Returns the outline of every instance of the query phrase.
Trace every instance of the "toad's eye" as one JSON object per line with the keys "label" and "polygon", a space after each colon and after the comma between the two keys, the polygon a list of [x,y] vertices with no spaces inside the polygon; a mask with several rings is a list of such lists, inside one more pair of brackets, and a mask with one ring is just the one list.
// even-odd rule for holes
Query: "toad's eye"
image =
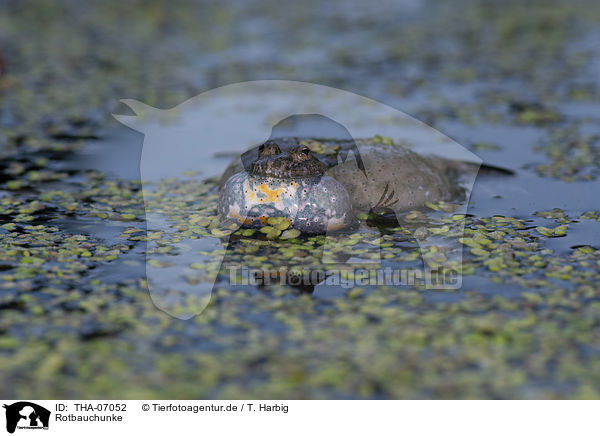
{"label": "toad's eye", "polygon": [[258,147],[258,151],[259,157],[272,156],[281,153],[279,146],[275,143],[271,141],[268,141],[263,144],[262,144]]}
{"label": "toad's eye", "polygon": [[309,160],[311,157],[311,150],[306,146],[300,146],[293,151],[292,155],[294,159],[294,160],[302,162],[305,161]]}

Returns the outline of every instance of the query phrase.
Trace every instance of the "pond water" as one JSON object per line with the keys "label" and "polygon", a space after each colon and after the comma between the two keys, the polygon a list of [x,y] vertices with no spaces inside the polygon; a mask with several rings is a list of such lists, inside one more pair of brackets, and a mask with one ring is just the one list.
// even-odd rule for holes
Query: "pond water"
{"label": "pond water", "polygon": [[[459,6],[424,1],[382,2],[367,8],[353,1],[328,6],[297,4],[280,11],[269,2],[234,2],[197,11],[153,1],[127,12],[115,1],[88,12],[75,2],[62,2],[58,10],[4,3],[0,17],[0,55],[6,67],[0,81],[0,366],[8,381],[0,390],[0,397],[171,398],[600,398],[600,208],[598,204],[600,156],[600,51],[596,43],[600,9],[595,2],[508,4],[503,6],[466,0]],[[380,101],[435,128],[482,159],[484,164],[511,170],[511,175],[480,171],[469,200],[462,246],[463,283],[459,290],[438,291],[412,286],[317,286],[313,288],[236,286],[223,279],[216,284],[209,307],[187,322],[160,311],[147,288],[147,268],[160,268],[168,282],[182,279],[165,274],[176,253],[208,253],[227,245],[217,237],[196,237],[219,230],[219,223],[209,218],[216,199],[205,175],[217,176],[246,144],[211,155],[201,164],[191,163],[201,173],[176,180],[158,180],[155,189],[171,199],[175,232],[168,241],[146,216],[140,180],[143,135],[119,124],[110,114],[128,114],[118,100],[131,97],[160,108],[169,108],[203,92],[226,84],[259,79],[302,80],[342,89]],[[383,264],[411,268],[422,265],[405,239],[393,231],[366,228],[353,246],[368,255],[373,241],[382,237]],[[279,240],[279,254],[308,259],[320,241],[300,238],[293,250]],[[264,237],[247,237],[262,243],[234,244],[231,261],[240,253],[263,263]],[[196,302],[168,294],[181,313],[198,313]],[[189,271],[186,286],[195,286],[207,269],[199,265]],[[39,26],[27,37],[19,36],[21,27],[34,22]],[[313,137],[330,133],[308,124]],[[183,212],[198,205],[194,218]]]}

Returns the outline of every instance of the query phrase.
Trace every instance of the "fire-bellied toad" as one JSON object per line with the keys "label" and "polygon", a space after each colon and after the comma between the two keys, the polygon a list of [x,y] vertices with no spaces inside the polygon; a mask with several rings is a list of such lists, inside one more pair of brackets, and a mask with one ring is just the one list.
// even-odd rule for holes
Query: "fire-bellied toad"
{"label": "fire-bellied toad", "polygon": [[[290,217],[295,228],[307,233],[323,233],[328,230],[337,230],[353,224],[355,214],[371,212],[375,209],[388,209],[395,213],[424,206],[429,202],[453,200],[464,196],[464,191],[459,182],[460,171],[466,168],[462,163],[434,157],[422,156],[407,148],[399,145],[388,145],[369,140],[346,140],[342,141],[287,137],[270,140],[242,156],[248,162],[243,166],[239,159],[228,168],[223,176],[218,209],[222,216],[238,220],[241,224],[258,225],[265,222],[268,217]],[[319,158],[314,155],[318,150]]]}
{"label": "fire-bellied toad", "polygon": [[344,186],[326,173],[327,167],[315,157],[307,146],[301,145],[292,148],[288,151],[282,151],[275,141],[269,141],[259,147],[257,159],[250,164],[248,169],[237,172],[227,179],[221,189],[219,200],[219,212],[222,216],[234,219],[245,225],[260,225],[265,223],[269,217],[285,217],[291,219],[293,227],[303,232],[315,234],[342,229],[356,221],[354,217],[348,193]]}

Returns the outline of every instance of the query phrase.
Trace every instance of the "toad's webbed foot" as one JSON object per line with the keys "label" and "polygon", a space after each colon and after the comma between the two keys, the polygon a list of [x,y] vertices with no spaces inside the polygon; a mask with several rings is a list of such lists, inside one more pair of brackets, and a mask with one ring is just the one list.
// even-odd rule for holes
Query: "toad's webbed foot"
{"label": "toad's webbed foot", "polygon": [[381,196],[377,203],[373,208],[374,210],[380,209],[389,208],[398,202],[400,200],[397,198],[395,198],[395,193],[392,189],[389,193],[389,184],[386,184],[384,191]]}

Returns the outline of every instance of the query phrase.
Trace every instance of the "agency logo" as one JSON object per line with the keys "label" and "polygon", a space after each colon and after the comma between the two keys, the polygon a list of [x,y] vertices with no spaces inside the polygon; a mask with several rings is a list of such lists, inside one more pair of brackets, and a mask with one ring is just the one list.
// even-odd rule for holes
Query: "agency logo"
{"label": "agency logo", "polygon": [[32,430],[41,429],[48,430],[49,422],[51,412],[45,408],[35,403],[25,401],[21,401],[8,405],[2,405],[6,410],[6,429],[10,434],[14,433],[16,429],[22,430],[23,429]]}

